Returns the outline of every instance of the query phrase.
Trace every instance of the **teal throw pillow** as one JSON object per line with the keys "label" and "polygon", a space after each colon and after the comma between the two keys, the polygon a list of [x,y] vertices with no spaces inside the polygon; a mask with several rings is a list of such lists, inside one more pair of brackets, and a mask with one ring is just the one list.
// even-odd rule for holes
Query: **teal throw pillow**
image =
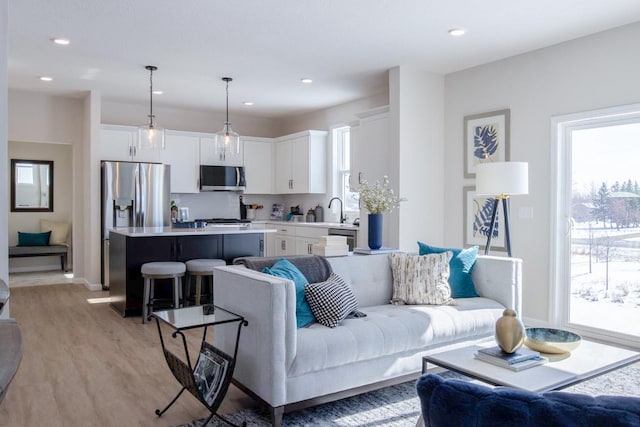
{"label": "teal throw pillow", "polygon": [[50,238],[51,231],[46,231],[48,232],[36,233],[18,232],[18,242],[17,246],[48,246]]}
{"label": "teal throw pillow", "polygon": [[305,297],[305,286],[309,283],[307,279],[301,271],[296,266],[286,259],[282,258],[275,263],[271,268],[265,267],[261,272],[274,276],[288,279],[294,281],[296,292],[296,320],[297,328],[303,327],[316,321],[316,320]]}
{"label": "teal throw pillow", "polygon": [[436,254],[451,251],[453,255],[450,261],[450,271],[449,284],[451,288],[451,298],[461,298],[478,297],[472,278],[472,270],[475,263],[479,247],[475,246],[465,249],[460,249],[442,248],[428,245],[418,241],[419,251],[419,255]]}

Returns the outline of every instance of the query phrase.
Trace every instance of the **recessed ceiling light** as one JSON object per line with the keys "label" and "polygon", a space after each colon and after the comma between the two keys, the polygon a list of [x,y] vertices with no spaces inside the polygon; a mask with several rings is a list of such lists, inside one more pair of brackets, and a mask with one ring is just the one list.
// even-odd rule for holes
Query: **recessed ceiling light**
{"label": "recessed ceiling light", "polygon": [[247,101],[243,102],[243,105],[248,106],[253,106],[254,104],[254,102],[250,101]]}
{"label": "recessed ceiling light", "polygon": [[55,38],[51,40],[58,45],[63,45],[65,46],[70,44],[70,40],[69,39],[59,38]]}
{"label": "recessed ceiling light", "polygon": [[53,78],[49,76],[41,76],[40,79],[41,81],[50,82],[54,79]]}
{"label": "recessed ceiling light", "polygon": [[447,32],[452,36],[461,36],[465,34],[465,30],[460,28],[453,28],[455,29],[451,29]]}
{"label": "recessed ceiling light", "polygon": [[159,90],[153,90],[152,94],[153,93],[155,95],[162,95],[163,93],[163,91]]}
{"label": "recessed ceiling light", "polygon": [[313,82],[313,80],[309,78],[302,78],[301,81],[302,83],[309,84]]}

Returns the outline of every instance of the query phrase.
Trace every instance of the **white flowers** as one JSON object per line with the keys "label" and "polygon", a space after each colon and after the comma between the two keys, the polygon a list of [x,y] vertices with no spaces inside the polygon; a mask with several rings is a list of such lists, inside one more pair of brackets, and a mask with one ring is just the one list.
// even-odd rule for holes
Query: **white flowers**
{"label": "white flowers", "polygon": [[406,201],[406,198],[395,196],[393,189],[389,188],[389,181],[388,176],[384,175],[382,184],[378,179],[371,187],[367,180],[362,180],[359,190],[359,199],[363,207],[372,214],[377,214],[392,210],[394,208],[399,207],[400,202]]}

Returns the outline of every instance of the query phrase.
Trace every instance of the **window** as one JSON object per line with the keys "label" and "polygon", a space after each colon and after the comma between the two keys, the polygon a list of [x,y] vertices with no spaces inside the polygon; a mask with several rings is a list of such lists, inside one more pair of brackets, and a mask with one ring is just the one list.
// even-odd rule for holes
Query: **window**
{"label": "window", "polygon": [[354,192],[350,185],[350,167],[351,163],[350,156],[350,127],[345,126],[343,127],[334,128],[333,132],[334,150],[334,162],[335,166],[334,171],[334,192],[343,200],[345,215],[351,216],[359,216],[359,206],[357,198],[357,192]]}
{"label": "window", "polygon": [[640,229],[640,169],[637,164],[640,157],[640,105],[636,105],[555,118],[552,125],[556,134],[556,159],[557,175],[555,203],[555,270],[555,294],[554,315],[557,322],[581,331],[585,334],[640,346]]}

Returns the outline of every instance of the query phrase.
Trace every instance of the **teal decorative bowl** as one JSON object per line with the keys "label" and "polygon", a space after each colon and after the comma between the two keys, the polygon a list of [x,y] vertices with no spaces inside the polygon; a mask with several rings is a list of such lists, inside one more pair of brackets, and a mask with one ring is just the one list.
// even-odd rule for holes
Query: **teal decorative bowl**
{"label": "teal decorative bowl", "polygon": [[581,336],[572,332],[564,330],[549,328],[527,328],[525,340],[524,344],[531,349],[544,353],[550,353],[555,354],[566,353],[571,351],[578,347],[581,341]]}

